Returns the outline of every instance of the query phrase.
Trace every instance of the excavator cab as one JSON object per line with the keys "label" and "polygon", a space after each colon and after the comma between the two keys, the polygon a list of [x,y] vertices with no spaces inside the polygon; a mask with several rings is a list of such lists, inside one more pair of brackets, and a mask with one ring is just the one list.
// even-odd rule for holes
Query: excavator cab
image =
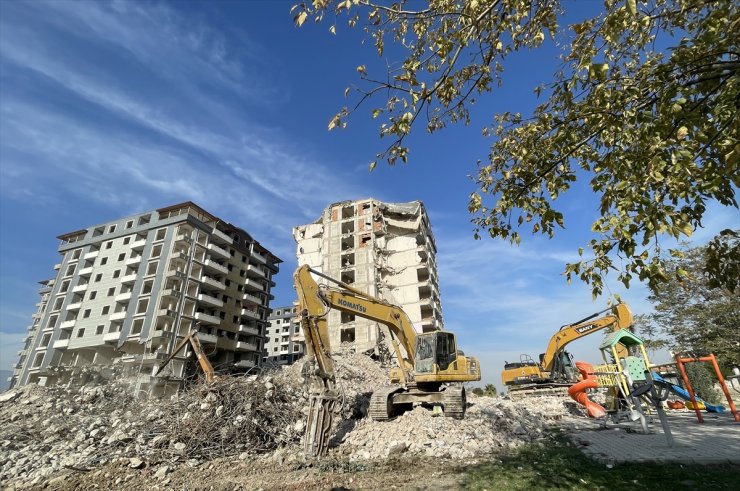
{"label": "excavator cab", "polygon": [[447,370],[450,364],[454,363],[457,358],[458,354],[455,337],[452,333],[441,331],[430,332],[432,333],[420,334],[416,337],[416,354],[414,362],[416,373],[433,373],[435,364],[439,371]]}

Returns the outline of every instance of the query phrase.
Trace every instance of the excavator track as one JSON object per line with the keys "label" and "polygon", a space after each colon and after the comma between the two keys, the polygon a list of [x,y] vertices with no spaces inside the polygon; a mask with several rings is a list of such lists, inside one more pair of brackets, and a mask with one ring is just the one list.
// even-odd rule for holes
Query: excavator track
{"label": "excavator track", "polygon": [[572,384],[548,384],[546,385],[539,385],[523,386],[520,388],[509,387],[509,396],[512,401],[516,401],[531,397],[554,396],[567,396],[569,388]]}
{"label": "excavator track", "polygon": [[402,389],[400,387],[392,386],[388,386],[377,390],[372,394],[369,407],[368,413],[373,420],[378,421],[387,421],[393,418],[395,415],[394,407],[392,401],[392,395]]}
{"label": "excavator track", "polygon": [[442,394],[443,398],[443,408],[445,417],[448,417],[456,419],[463,419],[465,414],[467,401],[465,391],[463,387],[453,386],[455,387],[447,387]]}

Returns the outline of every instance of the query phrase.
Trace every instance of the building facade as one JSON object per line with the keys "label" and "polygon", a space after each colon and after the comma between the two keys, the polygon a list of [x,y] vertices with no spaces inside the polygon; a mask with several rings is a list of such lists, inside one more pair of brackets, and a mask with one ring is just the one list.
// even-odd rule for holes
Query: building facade
{"label": "building facade", "polygon": [[262,246],[245,231],[214,216],[190,201],[58,236],[61,261],[53,267],[57,272],[54,278],[41,282],[40,301],[11,379],[11,387],[35,383],[47,385],[66,382],[73,374],[90,368],[116,366],[136,380],[137,388],[154,392],[169,392],[197,370],[187,346],[173,359],[158,377],[152,376],[154,366],[165,360],[183,337],[195,328],[206,355],[217,371],[244,371],[261,364],[265,328],[270,310],[272,279],[281,261]]}
{"label": "building facade", "polygon": [[[319,271],[374,296],[379,297],[402,307],[409,316],[418,332],[426,332],[443,328],[436,262],[436,247],[428,216],[422,202],[396,203],[385,203],[372,199],[331,203],[316,222],[294,228],[294,238],[297,244],[297,257],[299,265],[306,264]],[[379,341],[379,325],[351,314],[333,310],[328,313],[332,350],[345,342],[359,351],[375,349]],[[326,283],[322,278],[316,278],[319,283]]]}
{"label": "building facade", "polygon": [[268,320],[268,324],[266,328],[263,361],[264,365],[278,365],[291,364],[305,354],[305,340],[302,334],[299,320],[296,313],[298,307],[292,306],[274,308]]}

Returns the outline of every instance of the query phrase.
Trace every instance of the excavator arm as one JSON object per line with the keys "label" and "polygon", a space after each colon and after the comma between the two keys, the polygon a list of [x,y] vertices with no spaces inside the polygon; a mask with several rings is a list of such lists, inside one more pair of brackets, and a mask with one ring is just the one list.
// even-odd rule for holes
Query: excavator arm
{"label": "excavator arm", "polygon": [[168,358],[159,365],[154,372],[154,376],[160,373],[181,350],[189,343],[191,346],[199,364],[205,375],[207,382],[211,382],[216,379],[213,367],[207,358],[197,337],[198,331],[197,327],[192,330],[179,342]]}
{"label": "excavator arm", "polygon": [[[563,326],[550,340],[546,351],[542,357],[541,362],[542,370],[546,372],[552,372],[558,358],[568,344],[578,339],[609,327],[613,327],[613,330],[631,327],[633,320],[633,316],[627,305],[619,302],[616,306],[594,314],[586,318],[569,325]],[[609,315],[593,319],[607,311],[612,311]]]}

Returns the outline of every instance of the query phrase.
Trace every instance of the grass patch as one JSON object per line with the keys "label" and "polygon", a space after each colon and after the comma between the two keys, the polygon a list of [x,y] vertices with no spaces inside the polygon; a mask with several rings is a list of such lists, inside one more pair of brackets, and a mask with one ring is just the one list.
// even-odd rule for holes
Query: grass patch
{"label": "grass patch", "polygon": [[562,435],[553,434],[547,444],[533,444],[512,451],[489,462],[468,468],[462,482],[463,488],[468,490],[569,489],[592,490],[596,489],[615,490],[634,490],[639,487],[657,490],[695,489],[700,487],[704,489],[737,489],[740,472],[740,465],[695,465],[646,463],[616,464],[611,468],[593,461],[585,456]]}

